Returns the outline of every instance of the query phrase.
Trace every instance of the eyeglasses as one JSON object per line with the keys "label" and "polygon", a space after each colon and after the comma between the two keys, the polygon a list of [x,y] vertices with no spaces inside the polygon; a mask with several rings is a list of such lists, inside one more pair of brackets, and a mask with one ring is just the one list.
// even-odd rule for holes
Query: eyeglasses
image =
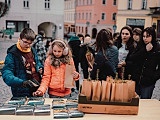
{"label": "eyeglasses", "polygon": [[25,45],[31,45],[32,43],[33,42],[28,42],[22,39],[21,39]]}

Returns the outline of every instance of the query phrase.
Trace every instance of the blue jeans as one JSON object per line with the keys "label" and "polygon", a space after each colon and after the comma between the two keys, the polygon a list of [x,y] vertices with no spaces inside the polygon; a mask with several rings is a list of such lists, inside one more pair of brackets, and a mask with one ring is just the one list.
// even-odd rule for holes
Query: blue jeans
{"label": "blue jeans", "polygon": [[154,84],[150,86],[145,87],[147,86],[137,85],[136,86],[136,92],[140,97],[142,99],[151,99],[154,87],[155,87],[155,84]]}

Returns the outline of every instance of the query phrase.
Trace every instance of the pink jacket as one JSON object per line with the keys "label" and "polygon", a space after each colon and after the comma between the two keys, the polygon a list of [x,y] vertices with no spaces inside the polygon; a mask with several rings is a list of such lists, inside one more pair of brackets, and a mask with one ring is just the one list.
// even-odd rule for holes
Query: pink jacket
{"label": "pink jacket", "polygon": [[[43,92],[43,95],[46,91],[48,87],[48,93],[51,95],[60,96],[62,97],[70,94],[71,93],[71,89],[69,88],[64,88],[65,71],[66,66],[65,64],[59,65],[61,66],[57,68],[53,67],[50,63],[50,61],[49,57],[48,57],[45,62],[44,67],[44,72],[40,87],[37,89]],[[70,64],[74,65],[73,59],[71,59]],[[76,79],[74,80],[76,80],[80,79],[78,78]]]}

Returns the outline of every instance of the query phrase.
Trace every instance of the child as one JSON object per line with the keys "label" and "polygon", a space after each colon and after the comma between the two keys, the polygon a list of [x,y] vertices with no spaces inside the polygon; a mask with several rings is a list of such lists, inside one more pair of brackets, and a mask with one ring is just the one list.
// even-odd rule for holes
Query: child
{"label": "child", "polygon": [[[7,85],[11,87],[13,97],[23,97],[28,96],[26,97],[31,97],[33,92],[35,92],[37,89],[38,83],[36,86],[36,83],[40,82],[41,82],[41,77],[43,69],[43,67],[40,62],[36,53],[36,52],[31,46],[35,38],[35,33],[32,29],[28,28],[24,28],[20,34],[19,38],[17,43],[8,48],[7,53],[7,55],[5,59],[5,64],[2,71],[2,76],[4,81]],[[34,80],[35,83],[34,84],[33,81]]]}
{"label": "child", "polygon": [[[54,40],[52,43],[50,48],[49,49],[48,55],[44,65],[44,72],[41,84],[37,91],[33,93],[33,96],[43,96],[47,89],[48,88],[49,97],[52,98],[57,98],[61,97],[65,98],[69,98],[71,93],[71,88],[66,88],[64,87],[65,79],[65,75],[66,71],[65,71],[67,64],[70,65],[74,65],[74,64],[71,53],[70,49],[68,48],[66,43],[64,41],[60,40]],[[73,74],[72,72],[73,78],[74,80],[78,80],[80,76],[78,72],[77,73],[75,69],[74,70]]]}

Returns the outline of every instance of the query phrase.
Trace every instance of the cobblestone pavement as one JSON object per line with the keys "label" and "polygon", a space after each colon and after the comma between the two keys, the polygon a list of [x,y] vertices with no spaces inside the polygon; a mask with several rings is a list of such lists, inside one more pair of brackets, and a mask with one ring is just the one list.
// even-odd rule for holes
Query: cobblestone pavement
{"label": "cobblestone pavement", "polygon": [[[0,103],[4,103],[6,101],[10,98],[12,97],[10,86],[9,88],[3,81],[2,77],[0,75]],[[16,43],[17,40],[15,39],[11,40],[5,39],[5,40],[1,38],[0,39],[0,60],[5,60],[5,58],[7,50],[8,47]]]}
{"label": "cobblestone pavement", "polygon": [[[0,77],[0,103],[4,103],[5,102],[12,97],[10,86],[9,88],[4,82],[1,76]],[[0,61],[3,60],[5,60],[5,57],[7,52],[7,48],[12,45],[16,43],[17,42],[17,38],[13,38],[12,40],[6,39],[4,41],[4,39],[0,37]],[[75,93],[72,93],[72,97],[74,98],[77,97],[77,93],[73,92]],[[81,74],[80,84],[82,80],[82,78],[83,76]],[[46,93],[44,97],[48,97],[48,93],[47,95]]]}

